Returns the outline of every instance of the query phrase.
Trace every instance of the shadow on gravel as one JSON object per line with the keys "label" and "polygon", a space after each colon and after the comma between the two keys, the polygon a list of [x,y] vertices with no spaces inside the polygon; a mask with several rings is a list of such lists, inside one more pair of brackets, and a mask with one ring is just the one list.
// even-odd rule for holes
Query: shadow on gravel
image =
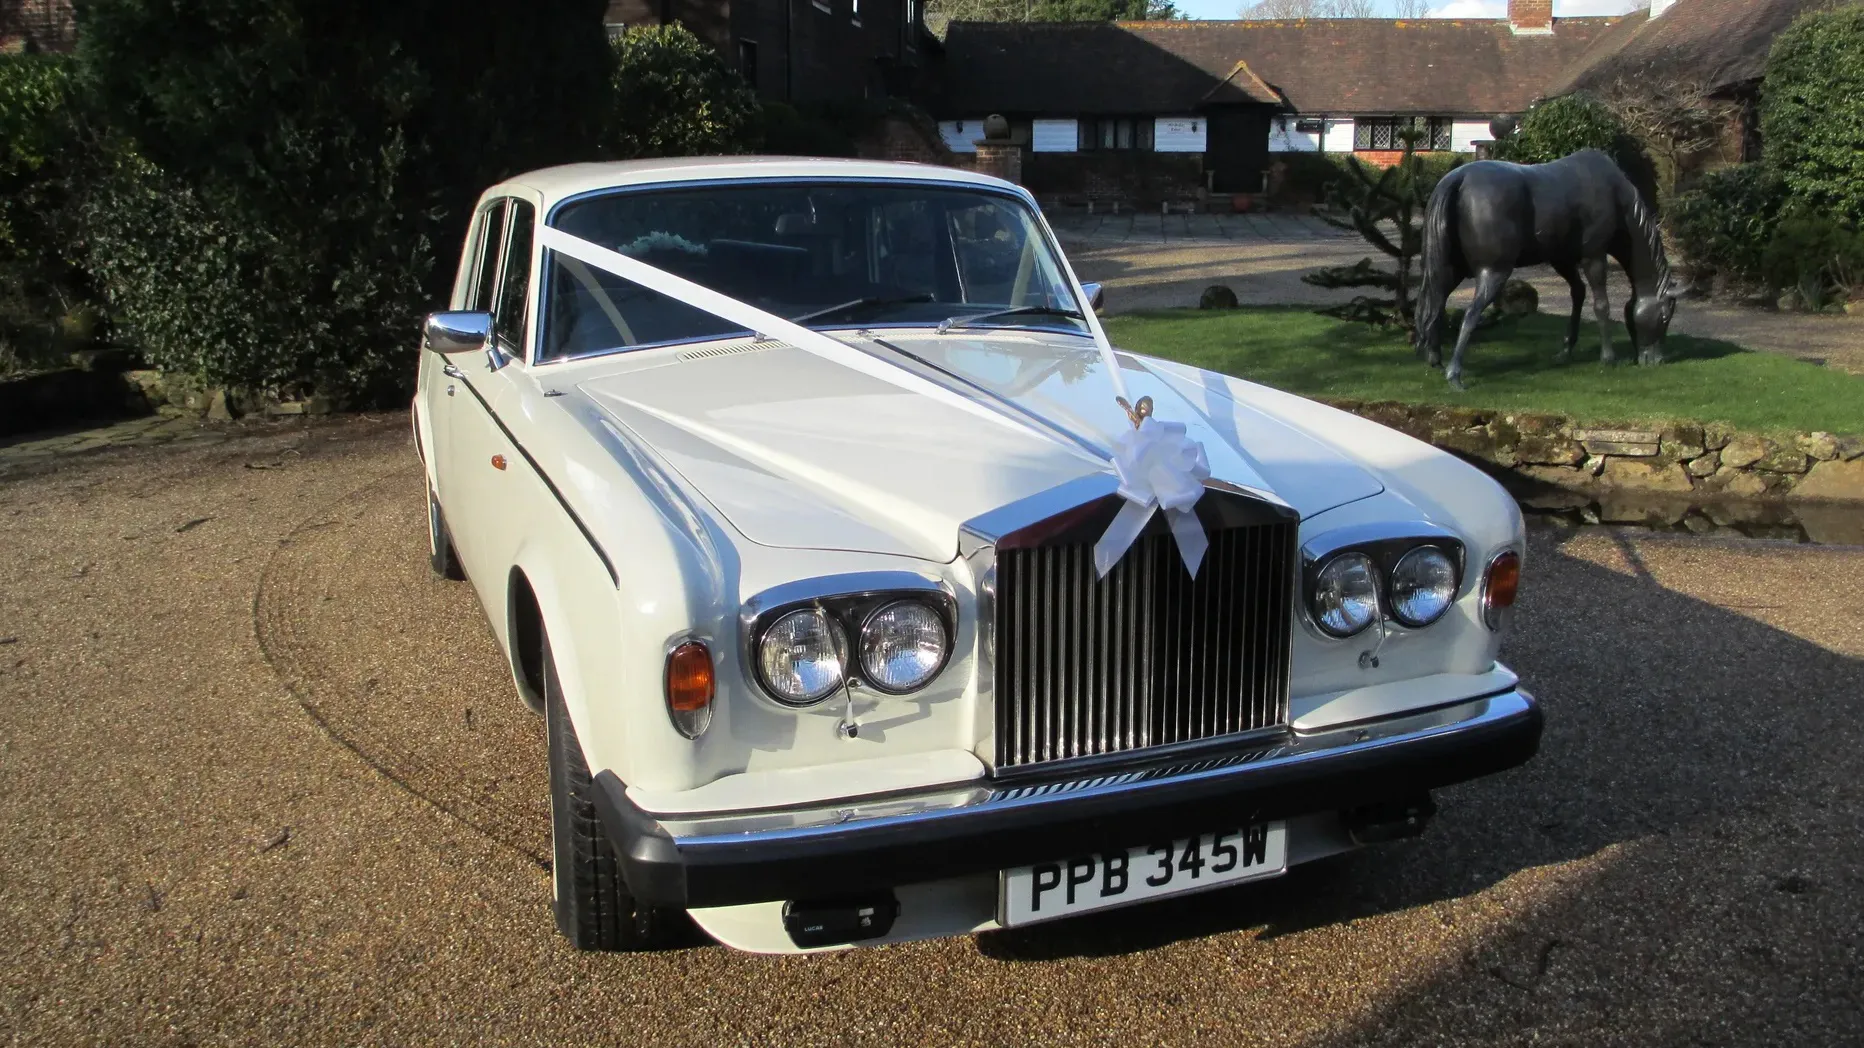
{"label": "shadow on gravel", "polygon": [[[1548,726],[1539,757],[1523,768],[1441,792],[1438,821],[1422,839],[1294,871],[1281,880],[1046,927],[981,936],[984,954],[1013,962],[1127,954],[1233,929],[1258,928],[1265,938],[1472,895],[1524,871],[1591,857],[1573,883],[1524,913],[1509,912],[1494,940],[1435,971],[1420,971],[1373,1022],[1339,1041],[1410,1043],[1432,1029],[1480,1044],[1506,1040],[1537,1024],[1570,1022],[1569,1009],[1614,1017],[1607,1031],[1638,1031],[1633,1042],[1668,1042],[1690,1031],[1746,1029],[1772,1043],[1828,1043],[1819,1024],[1859,1015],[1864,993],[1863,805],[1857,766],[1863,747],[1864,664],[1732,611],[1662,587],[1644,571],[1635,549],[1619,540],[1633,572],[1613,571],[1565,552],[1574,530],[1535,529],[1530,536],[1529,574],[1517,627],[1503,655],[1545,705]],[[1768,546],[1715,543],[1713,556],[1729,564],[1766,557]],[[1852,596],[1825,605],[1855,603],[1861,585],[1852,577],[1841,584]]]}

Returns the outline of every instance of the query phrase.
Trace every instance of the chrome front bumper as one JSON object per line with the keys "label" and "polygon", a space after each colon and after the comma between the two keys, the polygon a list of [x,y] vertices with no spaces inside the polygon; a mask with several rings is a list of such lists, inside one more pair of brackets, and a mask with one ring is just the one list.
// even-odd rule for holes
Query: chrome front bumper
{"label": "chrome front bumper", "polygon": [[821,897],[998,870],[1073,854],[1207,832],[1211,827],[1382,803],[1515,767],[1535,755],[1543,725],[1539,705],[1526,693],[1515,689],[1456,704],[1304,734],[1295,732],[1200,758],[1144,761],[1093,777],[1008,784],[982,781],[910,794],[850,799],[832,806],[661,818],[638,809],[611,771],[598,774],[598,806],[632,893],[646,904],[692,908]]}

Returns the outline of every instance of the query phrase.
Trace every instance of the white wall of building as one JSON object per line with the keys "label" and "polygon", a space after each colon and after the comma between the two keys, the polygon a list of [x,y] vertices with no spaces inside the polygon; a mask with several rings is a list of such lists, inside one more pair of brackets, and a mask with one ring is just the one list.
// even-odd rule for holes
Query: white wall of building
{"label": "white wall of building", "polygon": [[1158,152],[1205,152],[1207,145],[1207,123],[1201,116],[1157,117],[1154,132],[1154,150]]}
{"label": "white wall of building", "polygon": [[1076,119],[1037,119],[1032,121],[1031,148],[1032,152],[1075,152],[1078,148],[1078,128]]}
{"label": "white wall of building", "polygon": [[1355,121],[1349,118],[1329,118],[1325,121],[1324,148],[1327,153],[1353,153],[1356,126]]}
{"label": "white wall of building", "polygon": [[1452,151],[1460,153],[1474,153],[1476,141],[1489,141],[1493,138],[1486,120],[1458,120],[1453,123],[1452,134]]}
{"label": "white wall of building", "polygon": [[1298,118],[1292,116],[1275,118],[1270,122],[1268,144],[1269,152],[1314,152],[1319,150],[1321,146],[1319,132],[1305,133],[1298,130]]}
{"label": "white wall of building", "polygon": [[938,126],[941,137],[948,148],[956,153],[974,153],[976,149],[975,142],[984,136],[983,117],[972,119],[940,121]]}

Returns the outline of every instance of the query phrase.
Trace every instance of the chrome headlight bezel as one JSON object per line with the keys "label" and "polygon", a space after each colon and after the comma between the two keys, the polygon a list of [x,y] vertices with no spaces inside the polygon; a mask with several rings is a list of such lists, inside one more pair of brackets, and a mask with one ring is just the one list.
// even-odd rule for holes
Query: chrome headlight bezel
{"label": "chrome headlight bezel", "polygon": [[[914,695],[936,684],[950,664],[959,641],[958,603],[950,585],[934,577],[908,571],[875,571],[800,580],[770,588],[746,600],[740,609],[741,654],[749,679],[763,696],[792,711],[823,706],[843,691],[841,686],[802,704],[785,698],[764,679],[760,655],[763,639],[770,627],[794,611],[816,609],[826,616],[840,641],[843,660],[843,682],[886,695]],[[895,691],[870,680],[862,666],[861,641],[866,624],[882,609],[902,601],[915,601],[936,612],[944,628],[946,640],[944,656],[936,669],[914,688]]]}
{"label": "chrome headlight bezel", "polygon": [[[855,638],[855,660],[863,685],[889,695],[903,695],[922,690],[938,677],[950,660],[954,641],[951,624],[933,603],[911,596],[888,601],[864,615],[859,633]],[[892,609],[911,606],[923,609],[931,614],[941,629],[941,645],[940,656],[935,666],[916,682],[905,686],[895,686],[882,682],[870,668],[867,649],[870,633],[884,614]]]}
{"label": "chrome headlight bezel", "polygon": [[[1453,607],[1460,589],[1461,580],[1456,557],[1436,543],[1426,542],[1414,546],[1397,559],[1386,579],[1385,588],[1386,604],[1393,619],[1410,629],[1423,629],[1438,621]],[[1404,613],[1404,603],[1400,598],[1401,577],[1409,564],[1434,556],[1449,570],[1449,586],[1447,595],[1433,613],[1422,616],[1409,616]]]}
{"label": "chrome headlight bezel", "polygon": [[[1385,612],[1384,586],[1377,562],[1372,558],[1359,550],[1343,550],[1329,557],[1313,572],[1313,581],[1305,595],[1309,613],[1315,625],[1326,635],[1339,639],[1347,639],[1357,635],[1375,623]],[[1371,601],[1371,611],[1358,625],[1342,630],[1327,624],[1326,614],[1321,605],[1322,581],[1337,569],[1344,571],[1362,565],[1366,578],[1366,587],[1363,597]]]}
{"label": "chrome headlight bezel", "polygon": [[[1421,631],[1444,619],[1468,586],[1467,553],[1463,540],[1443,527],[1423,521],[1391,521],[1349,525],[1305,539],[1300,549],[1303,563],[1300,605],[1304,619],[1314,634],[1328,641],[1345,640],[1359,635],[1364,628],[1342,636],[1322,626],[1314,601],[1320,572],[1345,554],[1360,554],[1372,560],[1378,580],[1379,613],[1375,620],[1402,631]],[[1437,617],[1418,625],[1397,618],[1391,585],[1398,563],[1421,547],[1434,547],[1449,557],[1454,573],[1454,588],[1451,599]]]}
{"label": "chrome headlight bezel", "polygon": [[[805,606],[790,609],[773,616],[756,637],[752,653],[752,666],[758,682],[772,699],[788,707],[805,708],[824,702],[841,689],[847,678],[848,649],[841,625],[819,609]],[[804,622],[813,619],[822,631],[828,658],[837,663],[832,679],[815,691],[792,695],[774,685],[765,661],[765,646],[775,631],[792,622]]]}

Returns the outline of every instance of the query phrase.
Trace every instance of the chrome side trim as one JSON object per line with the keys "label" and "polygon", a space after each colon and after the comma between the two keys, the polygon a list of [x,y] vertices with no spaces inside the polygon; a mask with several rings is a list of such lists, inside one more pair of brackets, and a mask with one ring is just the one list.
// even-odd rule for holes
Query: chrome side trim
{"label": "chrome side trim", "polygon": [[1040,806],[1085,798],[1136,797],[1153,790],[1226,780],[1244,788],[1252,776],[1351,754],[1400,749],[1421,741],[1481,730],[1533,714],[1534,704],[1526,694],[1513,688],[1492,695],[1458,701],[1440,707],[1313,733],[1286,732],[1281,741],[1193,761],[1150,761],[1125,770],[1089,777],[997,787],[984,781],[903,795],[849,799],[814,807],[749,813],[680,814],[659,823],[681,851],[739,847],[745,844],[779,840],[798,841],[855,831],[888,834],[910,833],[912,827],[991,810]]}

